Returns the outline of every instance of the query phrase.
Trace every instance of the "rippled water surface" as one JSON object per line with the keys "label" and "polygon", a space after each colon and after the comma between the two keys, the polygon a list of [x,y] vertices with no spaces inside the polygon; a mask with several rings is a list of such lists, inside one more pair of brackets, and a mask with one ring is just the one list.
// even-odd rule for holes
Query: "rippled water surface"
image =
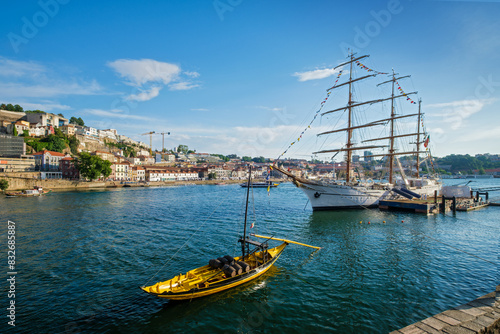
{"label": "rippled water surface", "polygon": [[[319,252],[291,244],[267,274],[256,280],[220,294],[185,302],[169,302],[146,294],[137,287],[168,279],[177,274],[207,264],[209,259],[227,254],[238,255],[237,237],[241,234],[245,190],[237,185],[146,188],[57,193],[37,198],[0,198],[4,276],[7,271],[7,219],[16,222],[16,328],[7,328],[7,318],[3,315],[1,330],[10,333],[165,333],[190,332],[291,333],[326,332],[351,333],[386,333],[491,292],[498,283],[499,229],[500,207],[490,207],[476,212],[429,216],[373,210],[326,212],[312,212],[303,193],[288,182],[274,189],[268,197],[266,189],[253,189],[254,205],[250,205],[250,221],[256,223],[252,232],[273,235],[323,247]],[[8,307],[6,279],[2,285],[2,310]],[[500,186],[499,179],[482,181]]]}

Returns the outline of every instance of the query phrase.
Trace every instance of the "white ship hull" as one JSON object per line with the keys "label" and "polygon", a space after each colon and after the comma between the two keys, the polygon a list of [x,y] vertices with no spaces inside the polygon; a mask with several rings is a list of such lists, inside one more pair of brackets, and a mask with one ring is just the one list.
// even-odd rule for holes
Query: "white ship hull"
{"label": "white ship hull", "polygon": [[[392,192],[392,186],[388,184],[386,185],[354,185],[322,184],[308,183],[294,182],[308,197],[314,211],[324,210],[347,209],[356,209],[376,207],[381,199],[401,199],[404,198]],[[410,190],[420,195],[423,195],[428,197],[433,196],[435,191],[439,191],[441,185],[437,182],[434,184],[426,185],[422,187],[414,188],[410,188]]]}

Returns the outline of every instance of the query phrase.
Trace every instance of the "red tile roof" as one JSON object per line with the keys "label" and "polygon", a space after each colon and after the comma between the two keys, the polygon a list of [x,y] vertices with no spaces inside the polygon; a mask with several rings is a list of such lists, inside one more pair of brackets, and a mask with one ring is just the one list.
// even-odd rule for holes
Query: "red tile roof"
{"label": "red tile roof", "polygon": [[63,156],[64,158],[65,154],[57,152],[45,150],[32,154],[35,156],[36,155],[43,155],[47,153],[48,153],[53,156]]}

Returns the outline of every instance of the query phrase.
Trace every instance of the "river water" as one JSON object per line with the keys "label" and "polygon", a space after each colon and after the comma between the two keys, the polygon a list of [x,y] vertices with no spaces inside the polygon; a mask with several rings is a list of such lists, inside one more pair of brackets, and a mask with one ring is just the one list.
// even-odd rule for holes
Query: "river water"
{"label": "river water", "polygon": [[[185,302],[170,302],[145,294],[137,287],[168,279],[177,274],[207,264],[209,259],[229,254],[239,255],[237,240],[242,233],[245,190],[237,185],[213,186],[190,186],[61,192],[35,198],[0,198],[3,279],[1,332],[10,333],[236,333],[299,333],[322,332],[351,333],[386,333],[474,299],[492,291],[499,282],[499,207],[490,207],[474,212],[430,216],[369,210],[328,212],[312,212],[305,195],[289,182],[271,190],[270,197],[265,189],[253,189],[249,220],[256,225],[250,232],[273,235],[321,247],[319,251],[291,244],[268,273],[256,280],[220,294]],[[8,325],[7,308],[9,304],[7,274],[7,220],[15,222],[16,244],[15,327]],[[479,181],[473,185],[500,185],[500,179]]]}

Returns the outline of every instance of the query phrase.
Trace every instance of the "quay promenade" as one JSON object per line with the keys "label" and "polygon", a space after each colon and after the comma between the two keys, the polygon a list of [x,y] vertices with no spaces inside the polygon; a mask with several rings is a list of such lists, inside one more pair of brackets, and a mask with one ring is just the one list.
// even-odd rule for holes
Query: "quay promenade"
{"label": "quay promenade", "polygon": [[461,334],[472,334],[476,333],[485,334],[500,334],[500,285],[498,285],[495,291],[485,295],[465,304],[461,305],[400,329],[392,332],[389,334],[429,334],[438,333]]}

